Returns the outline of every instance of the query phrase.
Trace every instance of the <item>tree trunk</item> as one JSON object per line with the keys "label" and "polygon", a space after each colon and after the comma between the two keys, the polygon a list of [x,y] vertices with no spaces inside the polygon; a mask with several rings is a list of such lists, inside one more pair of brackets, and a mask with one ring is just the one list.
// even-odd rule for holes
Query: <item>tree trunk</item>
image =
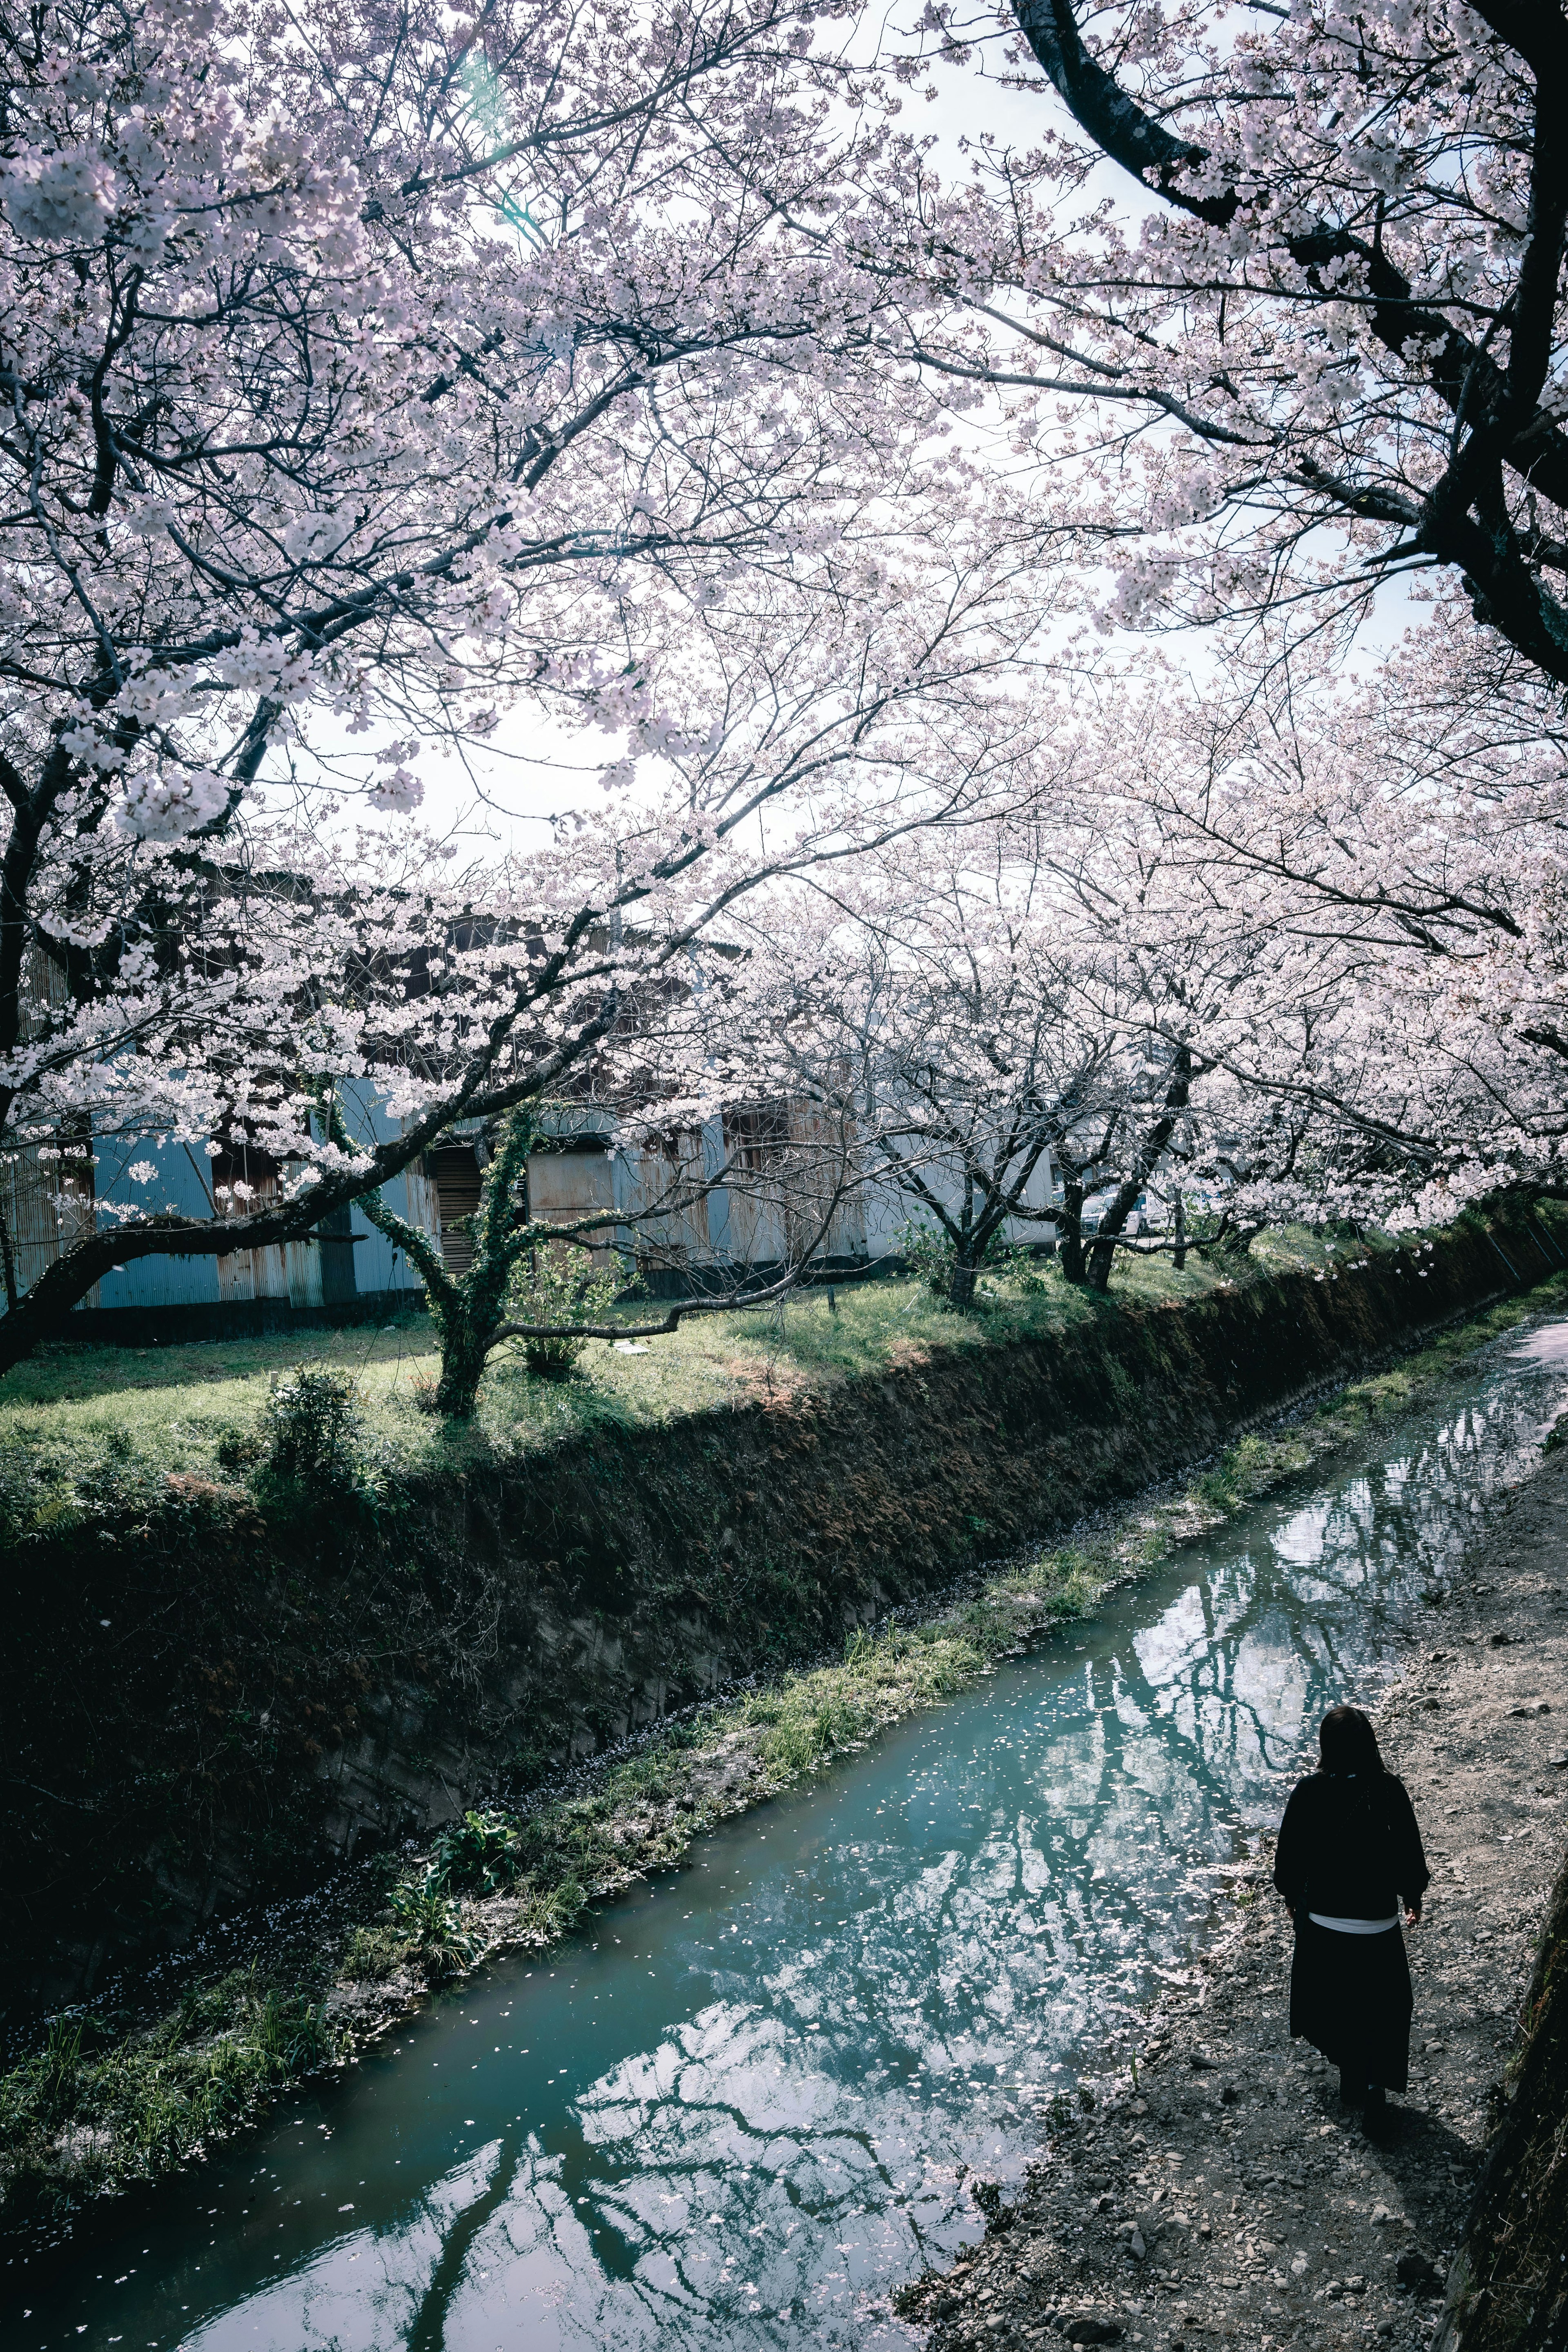
{"label": "tree trunk", "polygon": [[480,1328],[475,1328],[475,1321],[459,1305],[447,1310],[441,1333],[441,1370],[433,1402],[435,1411],[452,1419],[468,1420],[475,1413],[479,1386],[488,1360],[494,1326],[493,1318],[480,1318]]}
{"label": "tree trunk", "polygon": [[1058,1219],[1058,1250],[1064,1278],[1074,1285],[1082,1285],[1087,1277],[1082,1227],[1084,1188],[1081,1181],[1064,1179],[1062,1206]]}
{"label": "tree trunk", "polygon": [[15,1259],[9,1227],[3,1212],[0,1210],[0,1256],[3,1260],[4,1276],[7,1311],[14,1314],[18,1305],[18,1293],[16,1276]]}
{"label": "tree trunk", "polygon": [[1087,1255],[1086,1278],[1089,1288],[1101,1295],[1107,1295],[1115,1253],[1115,1246],[1124,1217],[1112,1224],[1111,1214],[1108,1212]]}
{"label": "tree trunk", "polygon": [[1185,1108],[1191,1085],[1192,1064],[1190,1051],[1184,1045],[1176,1050],[1161,1116],[1145,1136],[1128,1176],[1117,1192],[1109,1210],[1102,1218],[1089,1255],[1088,1278],[1089,1287],[1102,1294],[1107,1292],[1117,1241],[1174,1131],[1180,1113]]}
{"label": "tree trunk", "polygon": [[1173,1262],[1175,1270],[1184,1271],[1186,1264],[1186,1234],[1184,1193],[1178,1189],[1174,1194],[1174,1249]]}
{"label": "tree trunk", "polygon": [[956,1309],[967,1310],[973,1305],[978,1272],[977,1266],[959,1257],[955,1259],[949,1285],[949,1304]]}
{"label": "tree trunk", "polygon": [[359,1203],[371,1222],[405,1252],[425,1285],[426,1301],[440,1345],[441,1369],[433,1401],[434,1411],[462,1421],[473,1417],[479,1381],[503,1316],[513,1254],[508,1247],[517,1219],[514,1190],[526,1177],[528,1153],[534,1133],[532,1107],[524,1106],[508,1114],[496,1153],[484,1175],[479,1210],[469,1222],[473,1248],[469,1269],[458,1279],[447,1273],[440,1250],[429,1236],[387,1209],[378,1192],[363,1196]]}

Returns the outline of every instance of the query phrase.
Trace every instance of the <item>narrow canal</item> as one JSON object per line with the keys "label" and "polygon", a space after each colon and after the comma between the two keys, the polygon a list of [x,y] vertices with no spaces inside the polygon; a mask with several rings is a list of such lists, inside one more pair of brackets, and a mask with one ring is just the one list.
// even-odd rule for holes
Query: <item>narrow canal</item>
{"label": "narrow canal", "polygon": [[980,2234],[968,2177],[1016,2180],[1037,2143],[1041,2104],[1116,2057],[1137,2004],[1202,1935],[1214,1877],[1244,1832],[1273,1821],[1320,1712],[1347,1695],[1372,1704],[1412,1640],[1441,1642],[1440,1592],[1480,1514],[1523,1470],[1568,1394],[1568,1322],[1497,1344],[1442,1406],[1383,1432],[1367,1460],[1249,1513],[1106,1612],[945,1709],[917,1718],[810,1787],[705,1839],[689,1867],[607,1906],[545,1961],[499,1965],[204,2168],[84,2237],[67,2263],[13,2265],[5,2275],[6,2345],[231,2352],[528,2352],[601,2346],[621,2352],[735,2352],[804,2346],[887,2352],[911,2340],[887,2305],[890,2288]]}

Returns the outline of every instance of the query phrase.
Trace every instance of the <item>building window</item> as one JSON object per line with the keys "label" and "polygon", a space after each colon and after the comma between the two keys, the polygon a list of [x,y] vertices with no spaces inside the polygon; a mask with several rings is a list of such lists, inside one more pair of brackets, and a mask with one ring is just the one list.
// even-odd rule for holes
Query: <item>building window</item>
{"label": "building window", "polygon": [[788,1104],[781,1100],[751,1107],[726,1110],[723,1115],[723,1142],[726,1161],[738,1168],[758,1172],[776,1165],[790,1143],[790,1120]]}
{"label": "building window", "polygon": [[447,1273],[458,1279],[473,1265],[474,1246],[471,1221],[479,1211],[482,1175],[475,1150],[469,1145],[448,1145],[426,1154],[426,1171],[435,1187],[442,1255]]}

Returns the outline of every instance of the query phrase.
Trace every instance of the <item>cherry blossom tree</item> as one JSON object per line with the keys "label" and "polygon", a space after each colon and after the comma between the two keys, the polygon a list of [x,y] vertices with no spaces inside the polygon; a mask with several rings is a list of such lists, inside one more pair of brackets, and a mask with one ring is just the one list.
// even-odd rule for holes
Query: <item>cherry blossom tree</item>
{"label": "cherry blossom tree", "polygon": [[[1266,1052],[1270,1067],[1300,1075],[1311,1069],[1340,1006],[1345,980],[1340,959],[1276,921],[1267,899],[1218,900],[1200,861],[1173,858],[1164,829],[1140,790],[1147,725],[1163,723],[1163,701],[1152,692],[1143,709],[1117,696],[1079,743],[1098,781],[1065,824],[1054,796],[1028,826],[1010,825],[1012,853],[1051,875],[1065,1016],[1075,1033],[1105,1040],[1108,1081],[1057,1148],[1064,1271],[1103,1293],[1119,1252],[1168,1250],[1185,1262],[1187,1199],[1219,1207],[1222,1234],[1239,1218],[1267,1223],[1281,1184],[1299,1166],[1311,1132],[1311,1102],[1304,1087],[1257,1088],[1247,1080]],[[1145,1197],[1165,1203],[1157,1236],[1144,1228]]]}
{"label": "cherry blossom tree", "polygon": [[994,826],[934,838],[922,835],[796,895],[786,912],[769,903],[752,909],[751,1018],[761,1035],[780,1039],[791,1085],[825,1104],[855,1138],[862,1181],[871,1192],[902,1197],[915,1221],[942,1236],[942,1278],[949,1303],[962,1310],[973,1305],[981,1271],[1020,1225],[1049,1232],[1060,1214],[1049,1193],[1053,1160],[1079,1119],[1114,1087],[1109,1042],[1079,1031],[1066,1013],[1059,952],[1041,875],[1011,859]]}
{"label": "cherry blossom tree", "polygon": [[1179,1216],[1163,1239],[1134,1230],[1134,1213],[1159,1180],[1179,1199],[1184,1186],[1247,1210],[1290,1172],[1311,1121],[1308,1094],[1244,1083],[1266,1039],[1273,1067],[1309,1067],[1341,978],[1337,958],[1271,921],[1266,906],[1221,908],[1196,882],[1198,861],[1173,856],[1160,817],[1138,788],[1161,708],[1152,698],[1143,722],[1085,726],[1061,707],[1031,774],[1032,801],[959,829],[910,833],[840,876],[809,875],[784,919],[772,903],[750,909],[754,1026],[781,1039],[796,1077],[855,1126],[864,1181],[900,1193],[945,1240],[951,1303],[967,1307],[988,1254],[1016,1227],[1057,1233],[1066,1277],[1104,1292],[1119,1251],[1184,1247]]}
{"label": "cherry blossom tree", "polygon": [[1307,1213],[1435,1223],[1490,1194],[1560,1184],[1568,1112],[1563,1091],[1565,962],[1562,919],[1566,801],[1558,698],[1522,669],[1502,679],[1479,646],[1421,633],[1365,682],[1347,682],[1300,656],[1237,666],[1198,694],[1167,678],[1121,702],[1119,733],[1126,788],[1140,798],[1182,887],[1202,895],[1217,929],[1264,924],[1326,976],[1310,1055],[1263,1029],[1226,1047],[1234,1079],[1253,1097],[1310,1108],[1313,1147],[1291,1170],[1288,1196]]}
{"label": "cherry blossom tree", "polygon": [[[484,734],[509,692],[561,680],[596,692],[614,719],[639,715],[638,685],[602,640],[629,583],[760,551],[777,562],[803,494],[830,506],[847,390],[827,423],[814,374],[840,321],[816,267],[803,283],[734,172],[714,176],[707,159],[727,139],[785,153],[810,131],[795,103],[801,24],[788,12],[678,9],[662,16],[488,5],[476,13],[148,5],[123,11],[80,0],[14,27],[1,172],[5,602],[0,685],[7,688],[6,793],[29,830],[58,793],[96,775],[118,821],[143,837],[175,837],[217,822],[311,717],[331,716],[339,740],[393,732],[357,763],[372,804],[395,811],[417,802],[419,738]],[[794,342],[803,353],[789,403],[769,372]]]}
{"label": "cherry blossom tree", "polygon": [[867,201],[885,241],[925,287],[946,286],[952,308],[913,315],[910,337],[934,374],[1003,391],[1017,444],[1082,486],[1082,519],[1099,528],[1117,586],[1106,619],[1147,626],[1273,609],[1355,616],[1381,582],[1414,574],[1461,582],[1476,618],[1551,679],[1568,682],[1568,434],[1564,434],[1563,272],[1568,195],[1559,125],[1568,96],[1568,30],[1560,9],[1500,0],[1301,0],[1290,7],[1202,0],[1013,0],[1000,20],[928,9],[926,43],[964,71],[1005,50],[1004,76],[1041,95],[1038,144],[1026,153],[990,131],[972,145],[973,183],[943,185],[934,155],[910,131]]}
{"label": "cherry blossom tree", "polygon": [[[534,1099],[608,1033],[634,975],[662,968],[759,876],[942,808],[1005,766],[1017,729],[996,677],[1050,598],[1005,587],[1019,541],[987,518],[973,467],[926,445],[926,419],[855,361],[884,283],[789,234],[778,191],[821,195],[837,66],[812,44],[830,5],[583,10],[490,1],[472,11],[73,0],[6,23],[7,104],[0,131],[0,1151],[81,1150],[89,1134],[246,1139],[295,1171],[286,1198],[202,1226],[156,1212],[83,1236],[20,1298],[12,1261],[1,1359],[15,1360],[110,1266],[149,1253],[228,1252],[291,1239],[413,1160],[446,1123]],[[607,733],[605,809],[491,874],[459,873],[416,831],[351,842],[333,814],[407,819],[430,751],[481,754],[510,707],[529,698]],[[349,1076],[387,1106],[399,1131],[345,1163],[325,1126],[324,1089]]]}
{"label": "cherry blossom tree", "polygon": [[[247,799],[216,829],[164,840],[79,815],[102,803],[65,793],[17,876],[20,1034],[6,1058],[0,1148],[59,1149],[63,1139],[173,1137],[259,1150],[288,1175],[277,1198],[202,1221],[150,1206],[74,1240],[0,1319],[0,1361],[16,1361],[110,1267],[150,1255],[221,1255],[305,1237],[332,1211],[375,1192],[456,1120],[497,1120],[514,1107],[563,1092],[586,1066],[621,1100],[657,1070],[661,1116],[677,1125],[698,1118],[719,1077],[668,1010],[685,1003],[694,945],[763,881],[882,843],[912,824],[947,822],[985,799],[1006,795],[1035,742],[1009,672],[1038,612],[1038,584],[980,513],[965,520],[938,502],[921,533],[901,510],[897,542],[872,564],[869,532],[832,543],[818,561],[691,615],[677,657],[662,657],[656,619],[637,651],[660,719],[658,761],[638,790],[563,820],[545,848],[466,871],[407,821],[343,840]],[[381,1108],[376,1134],[334,1132],[331,1104],[344,1086]],[[621,737],[621,769],[648,731],[636,719]]]}

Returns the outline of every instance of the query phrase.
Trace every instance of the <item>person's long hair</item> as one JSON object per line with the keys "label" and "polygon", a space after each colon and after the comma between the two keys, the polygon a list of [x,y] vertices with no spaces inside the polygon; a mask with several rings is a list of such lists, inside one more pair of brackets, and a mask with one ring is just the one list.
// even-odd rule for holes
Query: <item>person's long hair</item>
{"label": "person's long hair", "polygon": [[1368,1716],[1354,1706],[1341,1704],[1329,1711],[1321,1723],[1319,1736],[1321,1769],[1331,1774],[1376,1776],[1385,1771],[1373,1727]]}

